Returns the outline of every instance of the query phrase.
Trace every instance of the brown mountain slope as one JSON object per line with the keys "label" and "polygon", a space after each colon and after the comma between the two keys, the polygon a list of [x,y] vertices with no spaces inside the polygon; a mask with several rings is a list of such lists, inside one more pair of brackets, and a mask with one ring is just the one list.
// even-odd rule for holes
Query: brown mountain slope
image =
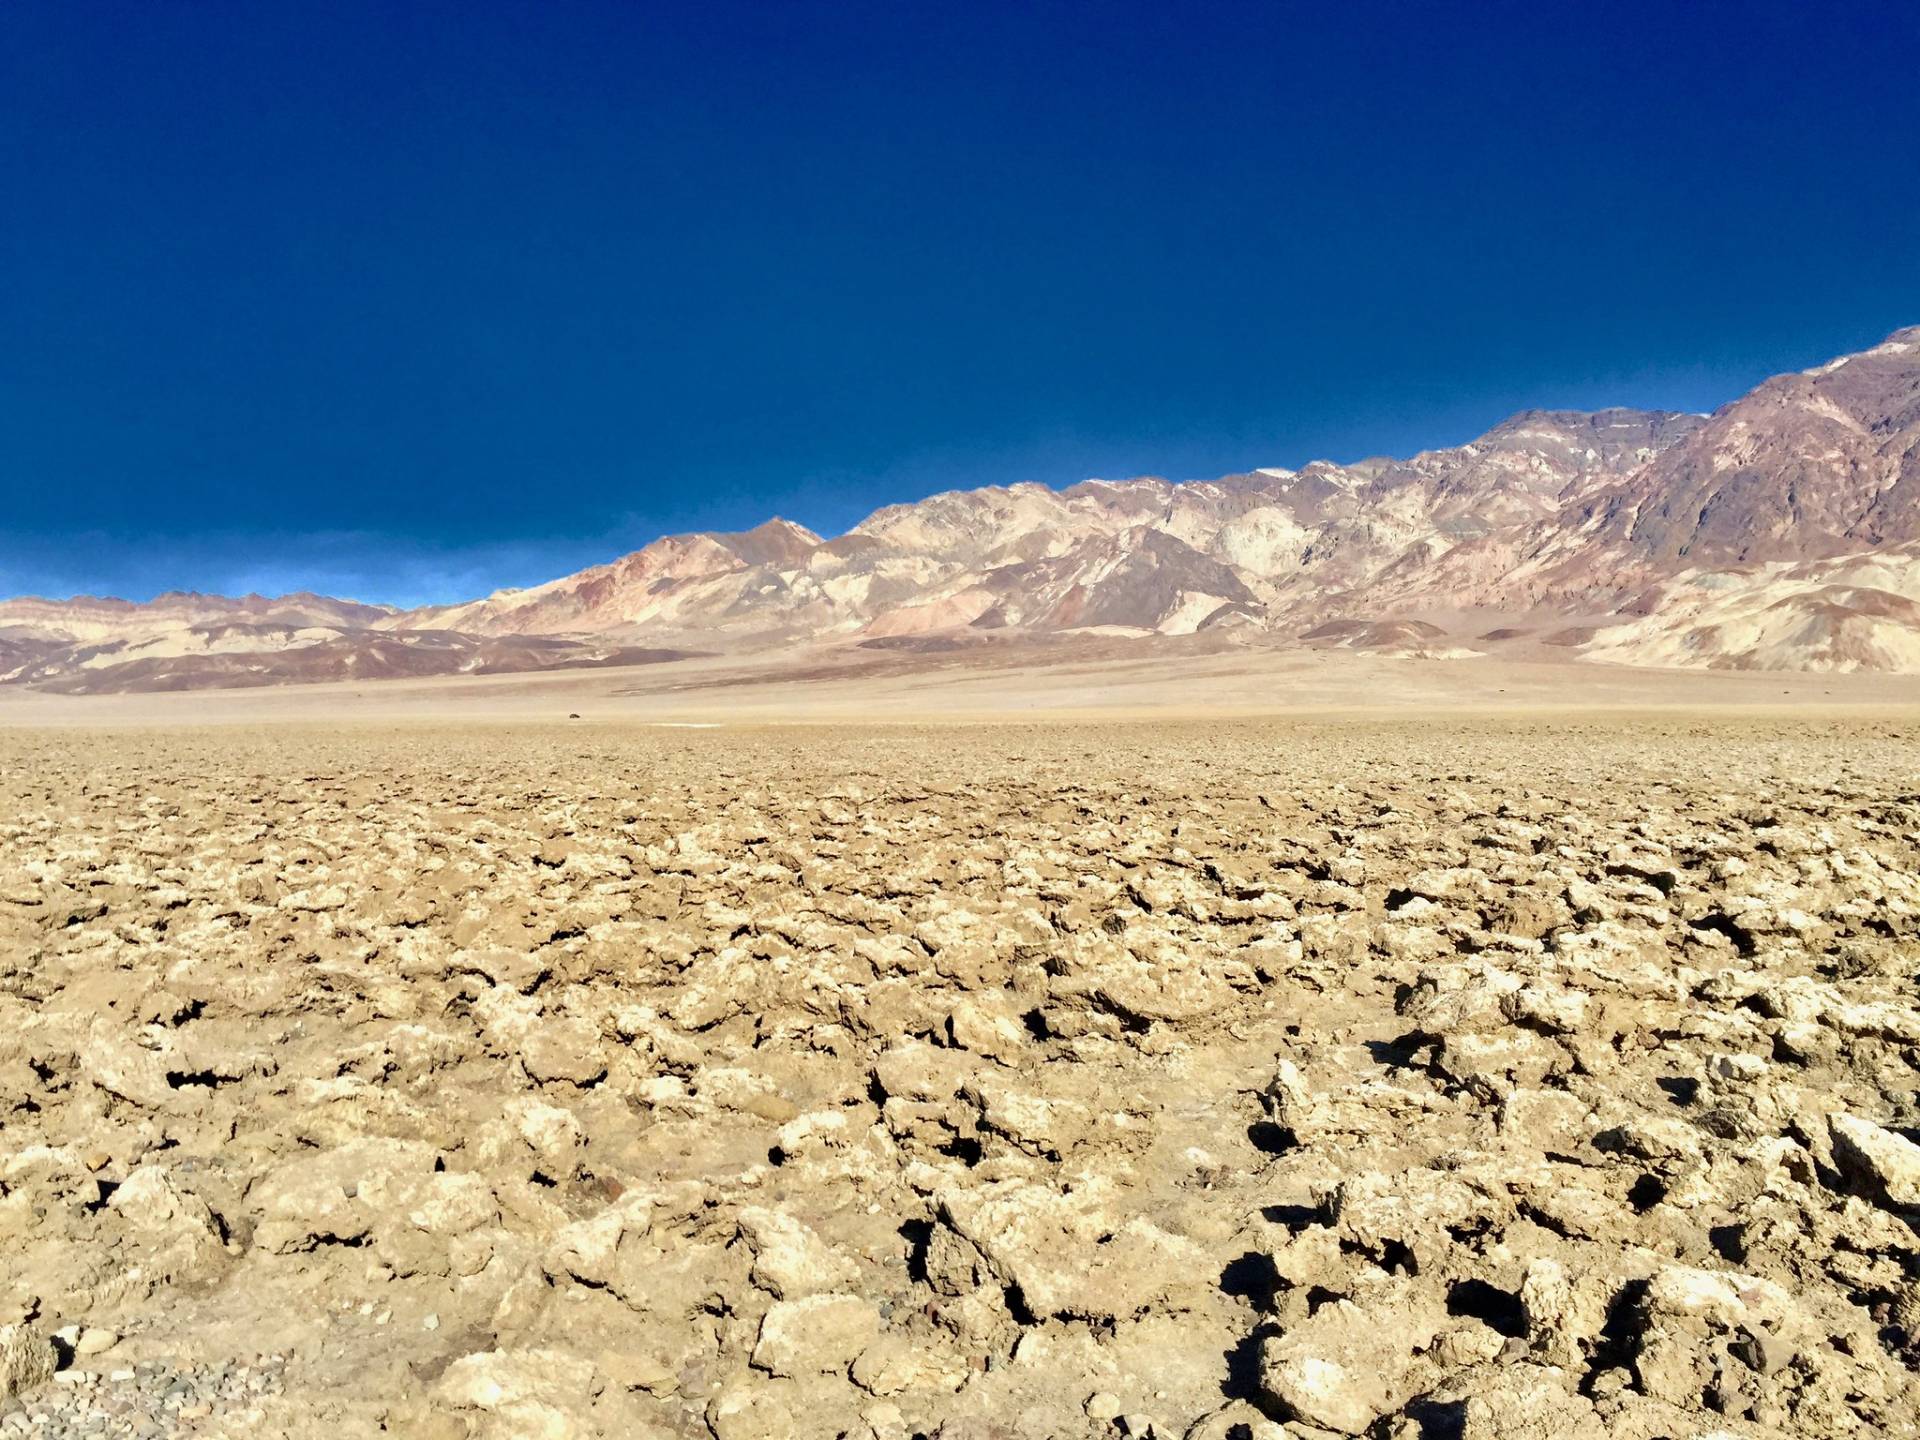
{"label": "brown mountain slope", "polygon": [[1816,558],[1920,539],[1920,326],[1898,332],[1879,346],[1802,373],[1775,377],[1711,417],[1688,441],[1668,451],[1606,497],[1599,507],[1599,544],[1622,543],[1652,568]]}
{"label": "brown mountain slope", "polygon": [[[993,631],[1187,634],[1224,626],[1312,644],[1364,644],[1457,656],[1497,637],[1592,636],[1592,656],[1635,663],[1920,668],[1920,646],[1906,643],[1920,589],[1913,566],[1873,567],[1875,554],[1920,540],[1920,327],[1860,353],[1767,381],[1709,417],[1633,410],[1521,412],[1470,443],[1392,459],[1261,469],[1208,481],[1090,480],[1058,491],[1031,482],[946,493],[880,510],[832,541],[778,518],[746,532],[668,536],[622,558],[530,588],[406,613],[301,594],[273,599],[170,595],[144,606],[92,599],[0,602],[0,680],[99,686],[116,666],[124,679],[211,675],[306,676],[319,663],[373,672],[419,664],[482,665],[486,640],[563,638],[579,652],[520,646],[513,664],[572,663],[622,647],[744,650],[858,638],[889,640]],[[1833,559],[1849,578],[1826,581],[1794,567]]]}
{"label": "brown mountain slope", "polygon": [[1377,607],[1549,607],[1587,612],[1617,609],[1669,576],[1688,570],[1844,555],[1920,539],[1920,327],[1900,330],[1876,347],[1800,373],[1774,377],[1710,416],[1630,473],[1598,486],[1551,517],[1497,531],[1381,576],[1364,602]]}
{"label": "brown mountain slope", "polygon": [[48,642],[12,650],[0,638],[0,678],[58,693],[87,694],[238,688],[298,682],[408,678],[458,674],[493,674],[653,663],[685,657],[690,652],[633,646],[587,638],[535,636],[484,637],[454,632],[423,630],[396,633],[359,628],[214,622],[163,631],[139,638],[62,646]]}
{"label": "brown mountain slope", "polygon": [[236,598],[192,592],[167,592],[143,604],[107,597],[77,596],[65,601],[30,596],[0,601],[0,636],[65,642],[125,639],[197,624],[230,623],[289,626],[329,625],[355,629],[370,626],[400,613],[393,608],[299,592],[271,598],[253,594]]}
{"label": "brown mountain slope", "polygon": [[484,599],[453,606],[430,607],[388,617],[382,624],[394,630],[433,628],[485,634],[541,634],[608,633],[627,627],[667,623],[691,601],[723,607],[738,599],[737,580],[758,568],[778,572],[798,566],[820,545],[820,537],[800,526],[775,518],[752,530],[738,533],[700,533],[662,538],[618,560],[528,589],[500,591]]}
{"label": "brown mountain slope", "polygon": [[703,645],[756,645],[859,634],[890,635],[992,625],[1046,630],[1111,627],[1184,634],[1219,612],[1265,627],[1288,625],[1293,610],[1363,586],[1410,555],[1422,561],[1463,541],[1557,514],[1568,501],[1622,476],[1691,433],[1698,417],[1614,409],[1596,414],[1527,411],[1468,445],[1343,466],[1326,462],[1177,484],[1156,478],[1087,481],[1058,491],[1033,483],[942,493],[917,503],[884,507],[834,541],[777,521],[745,535],[670,536],[624,558],[530,589],[394,617],[382,623],[395,630],[425,625],[491,634],[611,633]]}

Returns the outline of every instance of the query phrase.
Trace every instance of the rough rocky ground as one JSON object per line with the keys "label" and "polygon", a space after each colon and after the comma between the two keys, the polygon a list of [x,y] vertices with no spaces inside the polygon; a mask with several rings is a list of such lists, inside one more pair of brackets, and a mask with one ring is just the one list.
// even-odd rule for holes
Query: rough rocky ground
{"label": "rough rocky ground", "polygon": [[667,732],[596,726],[357,726],[0,734],[0,1389],[0,1435],[1137,1437],[1712,1437],[1920,1435],[1920,721],[1675,718]]}

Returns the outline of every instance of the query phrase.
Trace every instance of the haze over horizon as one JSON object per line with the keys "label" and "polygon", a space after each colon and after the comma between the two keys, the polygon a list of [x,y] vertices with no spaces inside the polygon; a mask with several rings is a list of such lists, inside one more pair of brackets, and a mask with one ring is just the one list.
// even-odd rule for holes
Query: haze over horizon
{"label": "haze over horizon", "polygon": [[[1213,7],[1198,15],[1158,9],[841,7],[830,15],[751,5],[288,9],[21,4],[0,21],[1,183],[26,221],[0,230],[0,461],[10,518],[0,537],[0,594],[316,591],[400,604],[449,601],[550,578],[681,530],[750,527],[776,513],[832,535],[878,506],[977,485],[1155,474],[1185,478],[1458,444],[1526,407],[1715,409],[1767,376],[1863,348],[1920,317],[1920,195],[1888,180],[1920,171],[1920,18],[1894,5],[1615,7],[1605,23],[1531,7]],[[1736,34],[1748,64],[1698,67]]]}

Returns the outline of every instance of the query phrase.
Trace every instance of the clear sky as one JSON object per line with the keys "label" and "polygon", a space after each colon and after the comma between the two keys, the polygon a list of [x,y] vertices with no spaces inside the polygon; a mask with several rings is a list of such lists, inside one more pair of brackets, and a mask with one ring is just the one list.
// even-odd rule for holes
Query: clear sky
{"label": "clear sky", "polygon": [[1089,3],[587,3],[7,0],[0,33],[0,594],[312,588],[398,602],[457,598],[609,558],[668,530],[748,526],[775,512],[834,533],[877,505],[957,486],[1151,473],[1180,478],[1461,442],[1525,405],[1714,407],[1771,372],[1806,366],[1920,320],[1920,8],[1910,3]]}

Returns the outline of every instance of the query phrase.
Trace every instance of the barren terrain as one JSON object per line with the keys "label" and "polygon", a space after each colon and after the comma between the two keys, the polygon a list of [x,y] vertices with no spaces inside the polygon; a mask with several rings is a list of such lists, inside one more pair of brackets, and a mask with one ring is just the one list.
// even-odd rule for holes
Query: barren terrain
{"label": "barren terrain", "polygon": [[[1564,689],[1565,667],[1403,665],[1386,713],[1369,663],[1300,658],[1215,680],[1225,706],[1313,702],[1348,715],[980,724],[771,725],[788,690],[700,662],[433,689],[325,687],[230,697],[21,697],[0,733],[0,1327],[0,1435],[1140,1437],[1904,1436],[1920,1433],[1920,718],[1891,680],[1823,693],[1818,677],[1696,677],[1690,690],[1626,670]],[[818,714],[963,712],[975,678],[918,673],[824,686]],[[1151,709],[1219,659],[1155,680],[1028,673],[1035,712]]]}
{"label": "barren terrain", "polygon": [[1615,665],[1814,674],[1920,673],[1920,328],[1907,328],[1869,349],[1769,380],[1708,416],[1644,410],[1523,411],[1469,442],[1396,459],[1261,468],[1215,480],[1091,479],[1059,491],[1031,481],[948,492],[881,508],[833,540],[779,517],[746,531],[666,535],[607,564],[465,602],[408,610],[300,592],[273,597],[170,592],[140,603],[96,596],[0,598],[0,694],[20,688],[92,695],[597,669],[693,656],[752,656],[777,669],[798,649],[827,653],[831,665],[924,663],[931,657],[1073,647],[1149,665],[1183,650],[1336,650],[1418,660],[1579,658]]}

